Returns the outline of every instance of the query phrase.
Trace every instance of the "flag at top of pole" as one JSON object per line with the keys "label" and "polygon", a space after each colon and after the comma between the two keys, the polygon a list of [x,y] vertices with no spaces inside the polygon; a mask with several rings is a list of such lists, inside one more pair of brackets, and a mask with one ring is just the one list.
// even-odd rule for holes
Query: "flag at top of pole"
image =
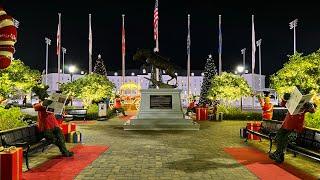
{"label": "flag at top of pole", "polygon": [[57,31],[57,43],[56,41],[57,44],[56,49],[57,47],[56,52],[56,53],[59,57],[60,54],[61,44],[60,40],[61,42],[61,37],[60,22],[60,12],[59,14],[59,21]]}
{"label": "flag at top of pole", "polygon": [[255,43],[256,43],[255,39],[255,35],[254,20],[254,15],[252,15],[252,74],[254,74],[255,64],[255,57],[256,47]]}
{"label": "flag at top of pole", "polygon": [[92,71],[92,35],[91,20],[91,14],[89,14],[89,38],[88,36],[89,42],[89,73],[93,72]]}
{"label": "flag at top of pole", "polygon": [[222,70],[222,62],[221,58],[222,54],[222,37],[221,22],[221,15],[219,15],[219,74],[221,74]]}
{"label": "flag at top of pole", "polygon": [[158,40],[158,22],[159,18],[158,13],[158,0],[156,0],[155,4],[154,15],[154,40]]}

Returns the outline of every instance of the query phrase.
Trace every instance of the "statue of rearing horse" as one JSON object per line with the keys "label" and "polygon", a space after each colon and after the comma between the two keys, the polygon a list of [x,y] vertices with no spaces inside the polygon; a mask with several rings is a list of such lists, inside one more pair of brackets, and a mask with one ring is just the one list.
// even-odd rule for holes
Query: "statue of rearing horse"
{"label": "statue of rearing horse", "polygon": [[133,59],[135,61],[139,61],[147,65],[150,65],[154,67],[152,68],[156,68],[166,71],[164,72],[172,78],[167,81],[167,85],[171,80],[175,79],[176,80],[176,84],[172,86],[175,87],[177,87],[177,76],[175,73],[174,67],[172,63],[170,62],[168,58],[163,57],[158,54],[160,53],[155,52],[145,49],[140,49],[134,54]]}

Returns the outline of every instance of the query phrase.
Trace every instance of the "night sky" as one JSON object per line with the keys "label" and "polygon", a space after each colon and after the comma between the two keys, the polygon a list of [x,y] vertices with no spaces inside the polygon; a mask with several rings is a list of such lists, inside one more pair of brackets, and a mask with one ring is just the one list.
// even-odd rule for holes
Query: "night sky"
{"label": "night sky", "polygon": [[[160,53],[164,56],[171,57],[171,61],[182,69],[186,69],[186,60],[187,14],[191,13],[191,69],[198,70],[204,69],[207,55],[212,54],[218,67],[218,15],[222,14],[223,52],[222,58],[224,71],[234,71],[236,66],[242,62],[241,48],[247,48],[246,63],[251,72],[251,14],[255,14],[255,22],[256,40],[262,38],[262,73],[268,75],[272,74],[279,70],[288,59],[287,55],[293,52],[293,31],[289,29],[288,23],[296,18],[299,19],[297,30],[297,51],[307,54],[318,49],[320,40],[320,15],[316,5],[309,4],[311,7],[284,7],[285,3],[281,4],[269,1],[260,1],[256,8],[249,8],[251,4],[240,4],[231,2],[224,4],[220,4],[211,0],[187,1],[159,0],[159,41]],[[90,1],[86,3],[78,1],[21,1],[16,0],[12,1],[7,0],[2,3],[8,14],[20,21],[15,57],[24,61],[27,65],[42,71],[45,67],[45,37],[49,37],[53,41],[50,47],[49,66],[52,72],[56,72],[57,67],[56,44],[56,36],[58,20],[58,12],[62,12],[62,46],[67,49],[66,64],[76,64],[82,70],[88,70],[88,14],[92,13],[93,49],[93,61],[101,53],[108,70],[121,70],[121,14],[126,14],[126,40],[127,46],[126,65],[127,69],[136,69],[140,66],[132,61],[132,55],[139,48],[154,49],[153,30],[153,20],[154,0],[144,0]],[[258,64],[256,64],[256,73],[258,73]],[[255,59],[258,61],[258,50]]]}

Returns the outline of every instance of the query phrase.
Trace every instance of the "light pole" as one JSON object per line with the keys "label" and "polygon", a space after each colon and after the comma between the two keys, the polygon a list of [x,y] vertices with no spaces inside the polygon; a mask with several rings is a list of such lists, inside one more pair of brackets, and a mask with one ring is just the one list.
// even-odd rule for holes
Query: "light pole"
{"label": "light pole", "polygon": [[290,29],[293,29],[294,35],[293,33],[294,41],[294,55],[296,52],[296,29],[298,21],[298,19],[294,19],[296,20],[291,21],[289,24]]}
{"label": "light pole", "polygon": [[261,86],[261,47],[262,39],[258,39],[260,40],[256,41],[257,46],[259,49],[259,85],[260,91],[262,87]]}
{"label": "light pole", "polygon": [[46,49],[46,65],[45,76],[46,74],[45,84],[48,85],[48,76],[47,78],[48,74],[48,46],[51,45],[51,40],[49,38],[45,37]]}
{"label": "light pole", "polygon": [[68,69],[69,69],[70,77],[71,78],[70,81],[72,82],[73,81],[72,76],[73,78],[73,74],[76,70],[76,66],[72,65],[70,65]]}
{"label": "light pole", "polygon": [[246,48],[243,48],[241,51],[242,56],[243,54],[243,65],[241,66],[245,67],[245,56]]}
{"label": "light pole", "polygon": [[65,65],[64,61],[65,63],[64,59],[65,60],[64,58],[66,53],[66,48],[62,47],[63,56],[61,57],[63,58],[62,63],[62,68],[63,78],[64,76],[64,70],[65,72],[64,68],[64,63]]}
{"label": "light pole", "polygon": [[[73,73],[75,73],[77,69],[76,66],[72,65],[70,65],[68,69],[69,69],[70,77],[70,79],[71,83],[73,80]],[[71,97],[71,103],[70,101],[72,107],[73,104],[73,101]]]}
{"label": "light pole", "polygon": [[[237,67],[236,73],[240,73],[239,74],[241,78],[242,75],[245,71],[245,67],[240,65]],[[241,112],[243,108],[242,101],[242,94],[241,97],[240,104]]]}

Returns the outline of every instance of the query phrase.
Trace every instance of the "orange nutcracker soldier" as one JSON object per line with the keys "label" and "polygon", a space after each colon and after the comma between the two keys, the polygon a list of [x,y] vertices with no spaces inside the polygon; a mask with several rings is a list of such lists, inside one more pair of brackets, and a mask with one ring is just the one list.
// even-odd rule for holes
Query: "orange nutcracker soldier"
{"label": "orange nutcracker soldier", "polygon": [[272,120],[273,112],[273,104],[270,102],[270,98],[267,93],[266,96],[264,99],[260,98],[259,99],[260,104],[262,109],[262,118],[265,120]]}

